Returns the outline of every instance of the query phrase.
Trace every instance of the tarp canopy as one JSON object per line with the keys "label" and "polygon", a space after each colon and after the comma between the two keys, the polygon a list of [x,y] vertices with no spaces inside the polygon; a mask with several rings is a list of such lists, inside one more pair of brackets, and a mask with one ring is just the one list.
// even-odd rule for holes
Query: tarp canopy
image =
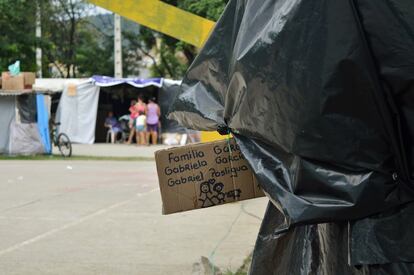
{"label": "tarp canopy", "polygon": [[[346,251],[342,256],[350,256],[351,264],[380,264],[398,262],[414,262],[414,242],[414,238],[397,238],[414,230],[414,225],[402,223],[400,214],[406,204],[414,200],[414,7],[411,0],[356,0],[342,1],[320,0],[312,1],[290,0],[231,0],[213,32],[183,80],[182,91],[174,104],[170,117],[176,119],[185,127],[200,130],[218,130],[223,133],[232,132],[271,202],[264,220],[253,260],[251,274],[367,274],[347,266],[347,259],[342,258],[332,262],[326,257],[326,248],[334,245]],[[413,265],[370,268],[365,272],[412,271]],[[313,223],[346,221],[337,230],[321,227]],[[340,243],[344,234],[354,244],[360,242],[355,251],[349,252],[347,243]],[[387,231],[382,231],[374,224],[384,224],[387,219],[396,225]],[[410,253],[393,249],[398,246],[407,248],[411,244]],[[341,234],[348,229],[347,221],[355,221],[348,226],[351,233]],[[368,237],[359,239],[365,232]],[[311,224],[298,228],[293,226]]]}
{"label": "tarp canopy", "polygon": [[93,144],[95,137],[96,118],[99,94],[99,87],[93,84],[91,80],[79,80],[77,81],[72,81],[69,85],[65,85],[57,110],[55,121],[60,123],[59,132],[66,133],[72,142],[78,143]]}
{"label": "tarp canopy", "polygon": [[89,79],[71,78],[36,78],[35,83],[33,86],[33,90],[40,92],[57,93],[62,93],[66,86],[67,86],[72,83],[78,83],[87,81]]}
{"label": "tarp canopy", "polygon": [[133,78],[116,78],[105,76],[100,76],[96,75],[91,78],[91,79],[94,84],[101,87],[107,87],[114,86],[122,84],[128,84],[135,87],[140,88],[142,88],[150,86],[162,87],[163,78],[151,78],[147,79]]}

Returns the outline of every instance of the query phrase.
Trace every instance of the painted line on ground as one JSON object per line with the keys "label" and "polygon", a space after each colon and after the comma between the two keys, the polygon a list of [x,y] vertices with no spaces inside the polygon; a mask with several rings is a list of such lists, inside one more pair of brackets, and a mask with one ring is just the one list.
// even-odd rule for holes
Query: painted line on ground
{"label": "painted line on ground", "polygon": [[125,205],[131,202],[137,198],[155,192],[159,190],[159,188],[155,188],[145,193],[140,193],[136,194],[133,198],[120,202],[96,211],[77,220],[69,223],[57,228],[53,229],[29,239],[24,241],[2,250],[0,250],[0,257],[4,255],[44,239],[67,229],[78,225],[86,221],[101,215],[105,214],[114,209]]}

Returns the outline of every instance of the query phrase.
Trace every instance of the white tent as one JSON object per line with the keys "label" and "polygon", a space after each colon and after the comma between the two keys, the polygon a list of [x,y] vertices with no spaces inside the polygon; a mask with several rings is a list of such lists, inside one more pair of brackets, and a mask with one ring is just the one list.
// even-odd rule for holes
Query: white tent
{"label": "white tent", "polygon": [[57,111],[55,121],[60,123],[58,130],[68,135],[72,142],[92,144],[94,141],[96,118],[97,107],[99,95],[99,87],[95,85],[93,79],[37,79],[32,89],[39,91],[47,90],[59,93],[61,93],[61,95]]}
{"label": "white tent", "polygon": [[95,139],[95,132],[97,113],[99,94],[100,87],[95,85],[91,80],[73,80],[65,84],[60,100],[55,121],[60,122],[59,131],[67,134],[72,142],[78,143],[93,144]]}

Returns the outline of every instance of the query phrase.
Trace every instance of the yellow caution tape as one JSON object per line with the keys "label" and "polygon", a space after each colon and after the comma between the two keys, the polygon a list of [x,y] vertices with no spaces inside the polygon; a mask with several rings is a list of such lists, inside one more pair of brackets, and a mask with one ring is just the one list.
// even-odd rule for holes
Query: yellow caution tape
{"label": "yellow caution tape", "polygon": [[173,6],[157,0],[89,0],[89,2],[118,14],[122,16],[154,30],[168,35],[180,40],[184,41],[197,47],[202,47],[214,25],[215,22],[182,10]]}

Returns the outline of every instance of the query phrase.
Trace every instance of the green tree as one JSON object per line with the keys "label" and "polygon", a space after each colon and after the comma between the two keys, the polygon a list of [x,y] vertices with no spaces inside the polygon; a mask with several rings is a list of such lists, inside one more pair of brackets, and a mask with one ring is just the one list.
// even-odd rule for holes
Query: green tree
{"label": "green tree", "polygon": [[27,71],[35,71],[36,67],[35,58],[35,48],[34,46],[36,42],[35,34],[36,6],[36,1],[26,0],[0,0],[0,28],[1,32],[0,47],[0,71],[6,71],[9,64],[13,63],[17,60],[21,60],[21,69]]}
{"label": "green tree", "polygon": [[[112,60],[113,50],[113,43],[110,37],[104,36],[91,25],[89,19],[93,7],[84,1],[75,0],[0,0],[0,28],[1,32],[0,47],[0,70],[5,71],[9,65],[17,60],[21,61],[21,69],[27,71],[36,71],[36,57],[35,50],[37,45],[43,49],[43,76],[50,77],[48,64],[54,64],[59,73],[58,77],[82,77],[94,74],[113,75],[113,64]],[[42,38],[37,40],[35,36],[36,18],[36,11],[39,4],[41,14]]]}
{"label": "green tree", "polygon": [[165,0],[164,2],[174,5],[182,9],[193,13],[205,18],[215,21],[217,21],[221,15],[225,7],[229,0]]}
{"label": "green tree", "polygon": [[[42,0],[41,4],[42,16],[42,44],[43,52],[49,62],[53,64],[58,71],[61,77],[69,78],[70,77],[78,77],[78,62],[77,57],[79,57],[78,50],[82,47],[85,42],[91,42],[92,36],[85,34],[86,16],[91,6],[85,2],[80,0]],[[84,41],[85,37],[87,41]]]}
{"label": "green tree", "polygon": [[[113,14],[95,14],[93,6],[82,0],[67,0],[49,1],[49,5],[42,10],[46,13],[53,13],[54,15],[45,19],[43,23],[47,30],[44,35],[43,40],[48,63],[54,64],[54,67],[59,70],[60,77],[88,77],[95,74],[108,75],[110,76],[114,74],[113,48],[114,50],[113,19]],[[134,74],[134,69],[141,56],[134,53],[130,43],[123,43],[124,70],[124,75]],[[126,20],[122,20],[123,26],[132,36],[138,34],[137,24]],[[55,26],[59,26],[58,31]]]}
{"label": "green tree", "polygon": [[112,36],[106,36],[100,33],[89,26],[85,26],[84,28],[80,29],[78,37],[81,42],[76,49],[76,57],[75,55],[76,66],[78,70],[78,75],[81,77],[86,77],[97,74],[112,76],[114,74],[113,47],[113,40]]}
{"label": "green tree", "polygon": [[[36,46],[41,46],[43,53],[43,75],[46,77],[50,76],[47,64],[53,64],[58,73],[58,77],[85,77],[95,74],[113,75],[113,23],[104,32],[100,22],[93,24],[91,18],[97,16],[93,12],[94,7],[83,0],[0,0],[0,27],[2,36],[0,40],[0,70],[7,70],[7,66],[17,60],[21,60],[22,70],[36,71],[35,52]],[[195,57],[198,49],[191,45],[177,40],[173,38],[142,27],[138,30],[137,25],[134,24],[127,28],[123,29],[124,75],[135,74],[134,67],[143,58],[149,58],[152,63],[151,71],[153,76],[159,76],[175,78],[181,78]],[[185,10],[216,21],[222,12],[228,0],[165,0],[165,2]],[[42,29],[42,38],[37,40],[35,36],[36,16],[37,5],[41,7]]]}
{"label": "green tree", "polygon": [[[124,36],[129,40],[131,44],[139,50],[143,55],[152,59],[153,63],[151,71],[153,76],[171,77],[177,79],[182,78],[189,65],[191,64],[197,54],[197,48],[187,43],[175,39],[171,37],[151,30],[144,27],[142,27],[138,36],[124,33]],[[164,0],[163,2],[173,5],[185,10],[214,21],[217,21],[229,0]],[[159,42],[156,52],[153,48],[157,46],[157,39]]]}

